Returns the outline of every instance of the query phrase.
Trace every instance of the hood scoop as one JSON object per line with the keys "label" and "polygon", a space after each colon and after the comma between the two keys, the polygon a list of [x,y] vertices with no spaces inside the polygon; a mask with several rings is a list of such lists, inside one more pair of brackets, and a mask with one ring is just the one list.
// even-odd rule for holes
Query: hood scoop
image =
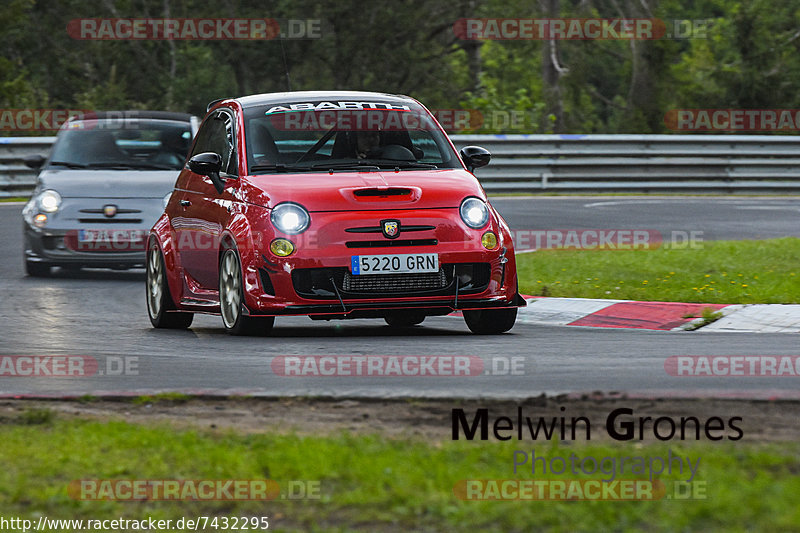
{"label": "hood scoop", "polygon": [[414,201],[418,200],[421,194],[421,190],[415,187],[368,187],[364,188],[353,189],[352,194],[357,201],[364,202],[397,201]]}
{"label": "hood scoop", "polygon": [[358,189],[353,192],[356,197],[382,197],[405,196],[410,196],[411,192],[411,189],[405,188],[398,188],[372,188]]}

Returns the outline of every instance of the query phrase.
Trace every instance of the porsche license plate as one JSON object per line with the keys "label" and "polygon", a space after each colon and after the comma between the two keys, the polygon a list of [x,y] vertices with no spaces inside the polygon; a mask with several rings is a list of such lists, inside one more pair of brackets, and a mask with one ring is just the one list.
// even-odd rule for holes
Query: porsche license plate
{"label": "porsche license plate", "polygon": [[418,254],[403,254],[373,255],[351,256],[351,271],[353,275],[365,275],[407,273],[427,273],[439,271],[438,253],[420,253]]}

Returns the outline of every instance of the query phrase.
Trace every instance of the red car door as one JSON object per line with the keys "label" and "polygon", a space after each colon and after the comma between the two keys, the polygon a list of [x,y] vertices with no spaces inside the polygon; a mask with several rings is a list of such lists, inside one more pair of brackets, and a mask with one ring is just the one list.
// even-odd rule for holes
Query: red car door
{"label": "red car door", "polygon": [[191,155],[213,151],[222,157],[220,176],[228,186],[219,194],[210,178],[185,169],[185,187],[180,192],[178,215],[172,219],[176,231],[181,262],[185,272],[190,277],[187,281],[190,290],[197,296],[203,296],[197,291],[218,290],[218,255],[221,232],[227,223],[233,199],[232,193],[237,185],[236,134],[232,116],[227,111],[218,111],[204,121]]}

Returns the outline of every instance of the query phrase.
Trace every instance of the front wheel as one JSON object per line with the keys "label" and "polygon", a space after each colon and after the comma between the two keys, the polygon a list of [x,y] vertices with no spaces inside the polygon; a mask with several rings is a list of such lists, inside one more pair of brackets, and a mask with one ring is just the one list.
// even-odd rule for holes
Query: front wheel
{"label": "front wheel", "polygon": [[230,335],[258,336],[267,335],[271,330],[274,324],[274,317],[248,317],[243,312],[243,293],[242,270],[237,252],[233,249],[226,249],[220,261],[219,276],[219,287],[220,309],[225,329]]}
{"label": "front wheel", "polygon": [[163,256],[159,247],[155,242],[151,242],[147,252],[146,299],[149,318],[153,327],[161,329],[187,329],[193,321],[193,313],[173,311],[176,307],[171,297],[166,277]]}
{"label": "front wheel", "polygon": [[502,309],[464,310],[463,314],[467,327],[474,333],[484,335],[500,334],[509,331],[514,326],[517,314],[517,308],[506,308]]}

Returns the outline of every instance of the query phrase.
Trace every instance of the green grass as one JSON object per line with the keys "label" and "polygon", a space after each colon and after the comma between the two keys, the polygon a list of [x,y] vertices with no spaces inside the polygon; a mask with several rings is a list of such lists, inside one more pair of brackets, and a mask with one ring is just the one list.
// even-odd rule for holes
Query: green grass
{"label": "green grass", "polygon": [[713,241],[699,243],[699,248],[638,250],[542,250],[517,256],[520,290],[523,294],[560,297],[599,298],[709,303],[800,303],[800,238],[782,238],[769,240]]}
{"label": "green grass", "polygon": [[184,403],[193,398],[189,395],[177,392],[164,392],[151,395],[138,396],[132,399],[132,403],[136,405],[162,403],[166,403],[177,404]]}
{"label": "green grass", "polygon": [[751,197],[800,196],[796,193],[779,194],[773,193],[745,193],[723,194],[716,192],[702,193],[704,192],[687,192],[683,193],[666,191],[657,193],[637,192],[571,192],[535,191],[534,190],[523,192],[491,192],[487,193],[490,198],[503,197],[539,197],[543,196],[554,197],[568,197],[573,196],[578,197],[635,196],[643,197],[647,196],[654,197],[733,197],[739,198],[744,197]]}
{"label": "green grass", "polygon": [[20,202],[24,201],[26,202],[30,199],[27,197],[3,197],[5,198],[0,198],[0,203],[9,202]]}
{"label": "green grass", "polygon": [[[795,502],[800,490],[800,445],[793,443],[764,445],[735,443],[577,444],[562,445],[543,442],[428,442],[362,435],[304,436],[276,434],[270,427],[255,435],[193,430],[178,431],[166,426],[144,427],[127,423],[56,419],[34,426],[22,418],[0,424],[0,459],[5,467],[0,472],[0,506],[5,516],[100,519],[122,517],[176,519],[182,516],[270,516],[270,530],[331,531],[386,531],[409,530],[452,531],[691,531],[800,531],[800,509]],[[531,478],[530,472],[513,474],[510,461],[515,448],[529,452],[533,446],[540,455],[612,457],[666,455],[668,448],[681,457],[702,458],[696,479],[706,482],[707,498],[687,501],[665,500],[645,502],[461,501],[454,496],[453,487],[461,479]],[[284,483],[289,480],[320,481],[320,500],[277,500],[270,502],[149,502],[80,501],[69,498],[66,488],[73,479],[263,479]],[[677,473],[665,480],[681,479]],[[570,479],[573,475],[548,477]]]}

